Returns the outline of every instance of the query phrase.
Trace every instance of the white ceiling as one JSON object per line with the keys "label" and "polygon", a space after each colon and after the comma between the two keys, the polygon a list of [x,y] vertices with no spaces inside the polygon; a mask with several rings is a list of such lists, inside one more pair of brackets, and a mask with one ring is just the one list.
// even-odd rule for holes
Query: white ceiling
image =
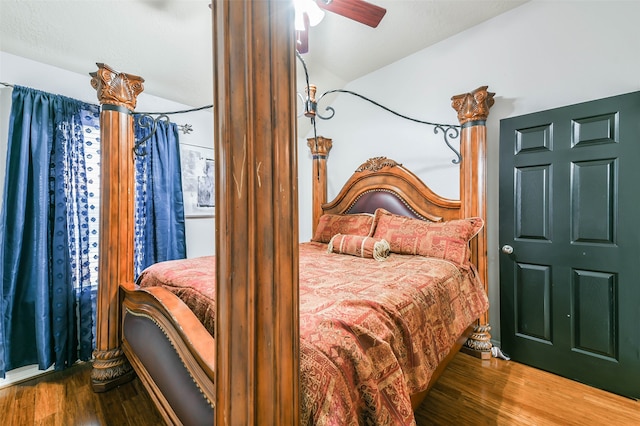
{"label": "white ceiling", "polygon": [[[195,107],[212,103],[212,46],[210,0],[0,0],[0,50],[61,68],[85,74],[96,70],[95,62],[102,62],[119,71],[141,76],[146,80],[144,92]],[[311,73],[315,75],[330,75],[334,82],[344,84],[524,3],[527,0],[367,0],[388,10],[379,27],[374,29],[329,12],[318,26],[311,29],[309,36],[309,53],[303,56]]]}

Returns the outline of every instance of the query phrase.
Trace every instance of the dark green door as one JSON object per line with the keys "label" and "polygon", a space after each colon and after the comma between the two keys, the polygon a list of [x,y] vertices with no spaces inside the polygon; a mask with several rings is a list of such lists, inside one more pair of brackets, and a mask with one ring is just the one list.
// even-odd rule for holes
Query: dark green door
{"label": "dark green door", "polygon": [[628,94],[502,120],[500,126],[500,167],[499,212],[501,335],[503,350],[515,360],[600,388],[631,397],[640,398],[640,92]]}

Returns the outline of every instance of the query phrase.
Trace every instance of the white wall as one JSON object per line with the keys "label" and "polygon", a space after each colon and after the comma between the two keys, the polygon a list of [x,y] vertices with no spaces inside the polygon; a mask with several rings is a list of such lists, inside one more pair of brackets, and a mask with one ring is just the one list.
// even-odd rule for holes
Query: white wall
{"label": "white wall", "polygon": [[[504,118],[585,101],[640,90],[640,25],[636,22],[640,16],[640,1],[533,1],[350,83],[346,88],[362,94],[406,115],[425,120],[457,124],[456,112],[450,107],[450,96],[470,91],[485,84],[497,95],[488,120],[488,213],[487,222],[492,336],[499,344],[500,332],[499,301],[498,170],[499,121]],[[450,163],[451,154],[430,128],[399,119],[349,95],[341,95],[332,105],[337,110],[333,120],[318,122],[318,134],[332,138],[333,146],[328,163],[330,200],[358,165],[370,157],[384,155],[402,163],[425,181],[438,193],[449,198],[458,198],[458,168]],[[310,188],[305,183],[310,177],[311,158],[304,139],[299,142],[301,237],[310,234]]]}
{"label": "white wall", "polygon": [[[28,87],[77,99],[90,103],[98,104],[96,92],[91,86],[89,73],[98,70],[96,65],[88,62],[86,75],[71,72],[0,51],[0,81]],[[190,218],[185,221],[188,258],[215,253],[215,247],[211,242],[215,240],[215,223],[213,218]],[[179,124],[189,123],[194,127],[190,134],[180,134],[180,142],[188,144],[213,148],[213,118],[211,109],[187,114],[172,115],[171,120]],[[0,177],[2,177],[0,188],[0,201],[3,197],[8,131],[8,122],[11,104],[11,89],[0,85]],[[189,109],[188,106],[150,95],[143,92],[138,97],[136,111],[154,112],[175,111]],[[115,67],[117,64],[108,64]],[[124,72],[128,70],[118,70]]]}

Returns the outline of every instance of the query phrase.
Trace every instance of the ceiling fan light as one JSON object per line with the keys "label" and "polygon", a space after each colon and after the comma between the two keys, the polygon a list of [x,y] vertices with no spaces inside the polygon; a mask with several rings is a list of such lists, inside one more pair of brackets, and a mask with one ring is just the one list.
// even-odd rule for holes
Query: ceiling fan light
{"label": "ceiling fan light", "polygon": [[318,25],[324,17],[325,13],[317,4],[314,0],[294,0],[294,4],[296,20],[296,29],[298,29],[298,20],[302,26],[303,25],[302,18],[303,14],[306,13],[309,18],[309,25],[314,26]]}
{"label": "ceiling fan light", "polygon": [[295,21],[294,25],[296,31],[305,31],[304,12],[300,9],[296,7],[295,10]]}
{"label": "ceiling fan light", "polygon": [[319,24],[323,19],[326,13],[319,7],[315,1],[309,0],[310,7],[308,8],[307,12],[309,16],[309,20],[310,26],[315,26]]}

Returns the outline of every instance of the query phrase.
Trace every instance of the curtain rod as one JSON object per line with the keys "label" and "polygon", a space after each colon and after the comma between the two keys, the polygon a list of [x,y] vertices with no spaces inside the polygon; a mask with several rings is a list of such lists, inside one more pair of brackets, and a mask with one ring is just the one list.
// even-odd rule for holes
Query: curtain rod
{"label": "curtain rod", "polygon": [[[157,129],[157,124],[161,119],[167,122],[170,122],[168,115],[188,113],[213,108],[213,104],[203,106],[184,110],[165,112],[138,112],[134,111],[134,113],[139,115],[138,119],[138,123],[141,127],[150,129],[150,133],[141,139],[136,141],[134,147],[134,153],[138,156],[142,156],[146,155],[143,146],[148,139],[149,141]],[[183,134],[190,134],[193,130],[192,125],[188,124],[176,125]]]}
{"label": "curtain rod", "polygon": [[[139,114],[147,115],[164,114],[177,114],[191,112],[211,108],[214,106],[212,105],[209,105],[201,107],[187,110],[159,113],[153,112],[155,113],[140,112]],[[184,133],[182,134],[189,134],[193,129],[192,125],[188,124],[177,124],[178,129]],[[16,87],[12,84],[0,81],[0,85],[7,87],[13,88]]]}
{"label": "curtain rod", "polygon": [[213,104],[209,104],[211,105],[207,105],[195,108],[183,110],[167,112],[134,112],[138,114],[149,115],[169,115],[186,113],[199,111],[201,110],[213,108]]}

